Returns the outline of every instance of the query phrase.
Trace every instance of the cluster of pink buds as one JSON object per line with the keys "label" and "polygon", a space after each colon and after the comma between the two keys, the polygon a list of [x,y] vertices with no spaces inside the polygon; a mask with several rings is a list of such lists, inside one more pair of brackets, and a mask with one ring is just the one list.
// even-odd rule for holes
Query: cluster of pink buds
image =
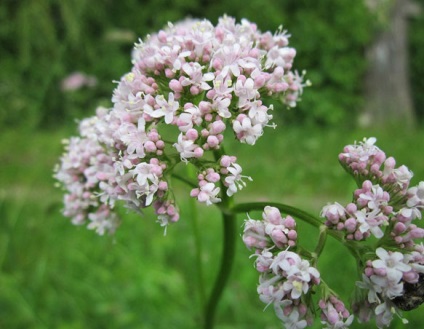
{"label": "cluster of pink buds", "polygon": [[399,192],[404,194],[408,188],[412,173],[407,167],[403,165],[397,168],[395,159],[392,157],[387,158],[385,153],[375,145],[377,140],[373,137],[371,137],[353,145],[345,146],[343,153],[339,154],[339,161],[346,170],[353,175],[358,182],[362,182],[367,179],[373,182],[377,182],[381,185],[388,185],[385,189],[389,189],[391,192],[395,193]]}
{"label": "cluster of pink buds", "polygon": [[320,300],[318,304],[321,311],[321,321],[325,328],[330,329],[341,329],[349,327],[353,321],[354,317],[346,308],[343,302],[334,295],[330,295],[329,297]]}
{"label": "cluster of pink buds", "polygon": [[292,216],[282,217],[280,211],[274,207],[266,206],[262,216],[264,220],[255,220],[250,218],[245,221],[244,227],[243,240],[246,246],[250,249],[254,248],[257,253],[265,249],[271,249],[274,245],[279,249],[285,249],[288,247],[295,247],[297,238],[296,223]]}
{"label": "cluster of pink buds", "polygon": [[[280,28],[276,33],[260,32],[254,24],[246,20],[236,23],[235,19],[225,16],[220,18],[216,27],[206,20],[188,20],[174,25],[170,23],[166,28],[136,44],[132,57],[133,68],[119,80],[112,97],[113,107],[109,109],[100,108],[94,117],[83,120],[80,125],[80,138],[69,144],[55,175],[67,192],[65,199],[65,214],[73,218],[73,222],[80,224],[93,221],[90,227],[98,229],[98,233],[113,232],[117,225],[99,224],[104,222],[117,223],[113,210],[116,201],[124,201],[127,207],[137,209],[154,205],[161,226],[179,219],[175,197],[170,189],[173,170],[178,163],[189,164],[195,167],[198,175],[199,187],[191,191],[192,196],[209,205],[222,201],[222,192],[231,196],[245,186],[245,179],[251,178],[241,175],[242,169],[233,156],[224,156],[223,147],[225,129],[231,129],[233,134],[240,142],[253,145],[267,127],[276,127],[271,123],[273,106],[265,103],[264,96],[280,97],[287,106],[294,107],[307,83],[303,83],[303,76],[292,70],[296,50],[288,46],[289,35]],[[76,153],[87,154],[83,162]],[[101,216],[95,214],[102,205]],[[109,212],[102,211],[108,206]]]}
{"label": "cluster of pink buds", "polygon": [[424,283],[424,247],[414,240],[424,238],[424,230],[412,222],[421,218],[421,214],[424,204],[424,182],[420,182],[418,186],[409,187],[412,174],[405,165],[395,168],[395,161],[392,157],[386,158],[386,154],[375,145],[376,139],[371,137],[358,144],[346,146],[339,158],[344,168],[354,176],[356,181],[362,187],[353,192],[353,201],[344,207],[338,203],[330,204],[324,207],[320,215],[325,218],[325,225],[332,229],[343,232],[346,239],[359,242],[373,236],[377,239],[376,257],[367,252],[362,255],[361,261],[365,266],[361,281],[357,282],[359,289],[367,293],[360,293],[353,306],[359,320],[367,323],[371,318],[375,318],[378,327],[382,328],[390,324],[394,313],[399,313],[399,310],[410,310],[424,302],[424,292],[413,296],[409,295],[412,286],[419,291]]}
{"label": "cluster of pink buds", "polygon": [[[332,229],[344,232],[347,239],[352,240],[363,240],[372,235],[379,239],[388,236],[397,243],[400,248],[410,247],[414,245],[413,239],[424,237],[424,230],[411,223],[416,219],[421,219],[421,210],[424,204],[424,181],[415,187],[408,188],[413,174],[404,164],[398,168],[394,168],[395,160],[391,157],[386,159],[386,154],[375,145],[375,138],[370,138],[361,143],[344,147],[345,153],[340,154],[339,158],[342,164],[356,179],[361,188],[354,191],[352,202],[345,206],[336,203],[327,205],[322,209],[321,216],[326,219],[325,224]],[[380,166],[384,163],[384,169],[380,171]]]}
{"label": "cluster of pink buds", "polygon": [[247,247],[255,250],[255,266],[260,275],[257,291],[261,300],[268,305],[273,304],[277,315],[287,327],[294,326],[298,328],[304,328],[312,323],[313,319],[310,306],[306,297],[312,293],[313,287],[320,283],[320,274],[317,269],[311,266],[308,260],[303,259],[296,253],[287,249],[295,247],[297,238],[296,223],[291,216],[283,218],[279,210],[274,207],[266,206],[263,213],[263,220],[256,220],[249,218],[245,221],[243,240]]}

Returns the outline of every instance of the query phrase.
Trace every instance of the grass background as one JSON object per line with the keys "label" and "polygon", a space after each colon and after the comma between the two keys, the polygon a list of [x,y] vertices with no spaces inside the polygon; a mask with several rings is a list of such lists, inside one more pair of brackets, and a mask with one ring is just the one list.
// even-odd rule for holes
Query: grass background
{"label": "grass background", "polygon": [[[196,260],[193,215],[197,212],[202,242],[202,267],[207,293],[211,287],[217,270],[221,249],[221,221],[218,212],[212,207],[198,206],[188,197],[189,189],[176,182],[181,210],[181,221],[169,227],[166,237],[149,209],[143,215],[125,214],[123,223],[114,236],[101,237],[83,227],[76,227],[60,214],[62,194],[54,185],[52,170],[62,151],[61,139],[73,134],[71,129],[61,129],[28,134],[21,130],[6,129],[0,136],[0,183],[0,328],[182,328],[198,328],[201,314],[201,301]],[[376,136],[381,148],[414,171],[414,184],[424,177],[423,156],[424,158],[423,130],[407,132],[398,129],[378,131],[327,129],[312,127],[286,126],[282,124],[275,130],[269,129],[254,147],[237,143],[230,144],[230,154],[236,154],[246,174],[255,180],[236,196],[237,201],[273,200],[297,206],[316,214],[328,202],[338,201],[344,203],[350,200],[354,184],[338,164],[337,157],[343,146],[366,136]],[[278,328],[282,327],[271,308],[264,311],[256,292],[258,277],[247,251],[240,238],[237,243],[237,254],[229,285],[218,308],[216,328]],[[352,261],[344,249],[330,239],[318,264],[324,278],[334,284],[346,302],[353,286]],[[301,243],[314,246],[316,231],[301,224],[299,230]],[[424,323],[420,309],[407,313],[411,328],[421,328]],[[395,318],[390,328],[404,328],[401,322]],[[239,216],[240,232],[243,216]],[[352,328],[364,328],[355,324]]]}

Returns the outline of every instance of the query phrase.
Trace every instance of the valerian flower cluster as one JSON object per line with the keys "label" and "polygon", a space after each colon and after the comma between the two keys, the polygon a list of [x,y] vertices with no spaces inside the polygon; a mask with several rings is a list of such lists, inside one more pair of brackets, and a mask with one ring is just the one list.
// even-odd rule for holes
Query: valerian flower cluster
{"label": "valerian flower cluster", "polygon": [[[324,232],[328,232],[350,248],[357,261],[361,275],[356,283],[356,294],[351,307],[359,322],[367,322],[374,318],[377,326],[381,328],[389,326],[395,314],[414,309],[424,302],[424,245],[416,241],[424,237],[424,230],[414,223],[421,218],[424,205],[424,182],[420,182],[417,186],[410,187],[412,172],[404,165],[397,167],[394,158],[388,157],[375,144],[376,138],[368,138],[362,142],[347,146],[339,156],[340,163],[355,179],[359,187],[353,192],[353,201],[344,206],[338,203],[329,204],[323,207],[321,215],[324,219]],[[324,283],[320,282],[318,269],[309,266],[308,260],[316,263],[318,255],[298,251],[294,232],[295,222],[290,216],[276,220],[278,210],[266,206],[262,222],[249,219],[245,221],[243,240],[248,248],[255,248],[256,267],[260,274],[258,290],[261,300],[268,304],[273,303],[277,314],[287,328],[303,328],[311,323],[312,314],[316,308],[312,303],[311,290],[318,292],[321,285],[322,296],[318,303],[322,322],[328,328],[346,328],[353,322],[353,317],[335,293]],[[299,276],[301,268],[308,269],[309,276]],[[307,260],[301,260],[300,254],[306,255]],[[292,286],[297,288],[294,295]],[[303,267],[298,266],[303,261]],[[280,269],[287,269],[286,273]]]}
{"label": "valerian flower cluster", "polygon": [[254,24],[246,20],[236,23],[232,17],[223,16],[215,27],[207,20],[190,20],[168,27],[138,43],[133,52],[132,69],[120,79],[112,97],[113,105],[112,109],[98,108],[95,116],[82,120],[79,126],[80,136],[71,138],[55,174],[66,190],[64,215],[71,217],[73,224],[86,224],[100,234],[112,233],[120,223],[114,211],[116,201],[122,201],[130,208],[139,209],[153,205],[161,226],[179,220],[179,214],[170,178],[177,163],[191,163],[196,167],[198,174],[198,187],[193,188],[190,195],[199,201],[208,205],[221,202],[223,192],[230,196],[243,188],[250,177],[242,176],[242,169],[235,156],[223,153],[224,132],[229,129],[241,143],[254,144],[267,126],[275,127],[271,122],[273,106],[264,103],[264,96],[279,96],[287,106],[294,107],[304,87],[303,77],[291,69],[296,50],[288,46],[289,35],[281,29],[274,34],[269,32],[261,33]]}

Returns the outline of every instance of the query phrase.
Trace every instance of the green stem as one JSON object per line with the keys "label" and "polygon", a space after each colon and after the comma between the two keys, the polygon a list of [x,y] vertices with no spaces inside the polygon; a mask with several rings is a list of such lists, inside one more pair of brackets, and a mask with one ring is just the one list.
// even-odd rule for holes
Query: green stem
{"label": "green stem", "polygon": [[315,249],[314,254],[314,260],[315,264],[317,262],[319,257],[323,250],[325,245],[327,236],[328,228],[326,225],[321,225],[320,227],[320,231],[318,243]]}
{"label": "green stem", "polygon": [[251,203],[246,203],[235,205],[231,210],[236,213],[243,213],[256,210],[263,210],[267,206],[275,207],[284,213],[285,213],[300,219],[305,222],[317,228],[320,228],[322,224],[323,224],[321,220],[310,214],[297,208],[283,204],[272,202],[253,202]]}
{"label": "green stem", "polygon": [[234,260],[235,255],[236,235],[236,219],[234,214],[222,212],[223,226],[224,241],[220,269],[217,277],[210,297],[205,309],[204,318],[204,329],[212,329],[214,326],[214,319],[217,306],[221,296],[229,277]]}
{"label": "green stem", "polygon": [[[195,250],[196,266],[198,280],[197,284],[198,284],[200,299],[202,309],[205,305],[206,297],[204,277],[202,262],[202,255],[203,251],[201,240],[202,242],[201,235],[199,225],[197,208],[196,207],[195,199],[191,198],[189,202],[191,211],[192,225],[194,237]],[[189,173],[192,168],[191,168],[188,169]]]}
{"label": "green stem", "polygon": [[[235,256],[236,238],[237,229],[236,224],[236,213],[228,210],[232,207],[233,198],[227,196],[225,187],[222,181],[220,182],[221,188],[221,196],[222,200],[219,207],[222,215],[223,225],[223,237],[224,241],[219,272],[217,276],[210,296],[204,311],[204,329],[212,329],[214,326],[214,320],[217,306],[229,278],[234,260]],[[218,162],[222,155],[226,152],[224,152],[223,148],[214,151],[214,157],[216,162]]]}

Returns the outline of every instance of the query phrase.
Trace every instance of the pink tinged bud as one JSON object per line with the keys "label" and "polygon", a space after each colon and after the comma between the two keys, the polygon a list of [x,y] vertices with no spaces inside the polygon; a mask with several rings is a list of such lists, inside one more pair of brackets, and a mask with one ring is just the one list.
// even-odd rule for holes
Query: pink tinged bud
{"label": "pink tinged bud", "polygon": [[226,155],[225,155],[221,158],[220,163],[220,165],[223,167],[228,167],[232,164],[231,157]]}
{"label": "pink tinged bud", "polygon": [[297,238],[297,232],[294,230],[290,230],[287,235],[290,240],[296,240]]}
{"label": "pink tinged bud", "polygon": [[206,96],[207,98],[212,100],[216,94],[216,91],[214,89],[210,89],[206,94]]}
{"label": "pink tinged bud", "polygon": [[215,135],[218,134],[219,134],[225,130],[226,126],[224,122],[220,120],[216,121],[211,124],[210,132]]}
{"label": "pink tinged bud", "polygon": [[160,137],[156,130],[151,130],[153,131],[150,131],[147,135],[150,140],[150,141],[157,142],[160,138]]}
{"label": "pink tinged bud", "polygon": [[284,220],[284,224],[287,228],[291,229],[296,227],[296,223],[293,217],[289,216],[287,216]]}
{"label": "pink tinged bud", "polygon": [[176,210],[174,206],[173,205],[169,205],[167,209],[167,214],[171,216],[175,215],[176,214]]}
{"label": "pink tinged bud", "polygon": [[[386,159],[386,156],[384,152],[383,151],[379,151],[379,153],[378,151],[376,155],[375,153],[374,159],[374,163],[379,163],[380,165],[384,163]],[[395,162],[393,158],[393,165],[395,165]]]}
{"label": "pink tinged bud", "polygon": [[198,95],[200,93],[200,89],[196,86],[191,86],[190,89],[190,93],[193,95]]}
{"label": "pink tinged bud", "polygon": [[167,34],[162,30],[161,29],[157,35],[159,41],[163,43],[166,43],[167,41]]}
{"label": "pink tinged bud", "polygon": [[160,140],[157,142],[156,141],[156,145],[157,149],[160,149],[161,150],[165,148],[165,144],[164,141]]}
{"label": "pink tinged bud", "polygon": [[345,227],[348,232],[351,233],[355,232],[357,225],[357,221],[353,218],[349,218],[345,223]]}
{"label": "pink tinged bud", "polygon": [[208,201],[209,199],[209,198],[208,194],[202,191],[198,194],[198,196],[197,197],[199,202],[203,203],[204,202]]}
{"label": "pink tinged bud", "polygon": [[365,271],[365,274],[367,277],[371,277],[374,273],[374,272],[373,268],[369,267],[366,267],[364,273]]}
{"label": "pink tinged bud", "polygon": [[[274,85],[275,92],[282,92],[287,90],[289,86],[287,83],[278,83]],[[288,100],[296,100],[296,98],[295,96],[288,95],[286,96]]]}
{"label": "pink tinged bud", "polygon": [[211,148],[215,148],[219,145],[219,141],[217,137],[212,135],[207,138],[207,142],[208,144]]}
{"label": "pink tinged bud", "polygon": [[205,101],[201,101],[198,106],[202,113],[205,114],[210,112],[211,110],[211,103]]}
{"label": "pink tinged bud", "polygon": [[160,181],[158,185],[158,189],[161,190],[165,191],[166,190],[168,189],[168,185],[166,181]]}
{"label": "pink tinged bud", "polygon": [[192,103],[188,102],[184,104],[184,110],[187,110],[193,108],[194,106]]}
{"label": "pink tinged bud", "polygon": [[339,222],[338,224],[337,222],[336,229],[340,231],[344,229],[344,224],[341,222]]}
{"label": "pink tinged bud", "polygon": [[216,70],[221,70],[223,66],[222,65],[222,61],[219,59],[215,59],[212,64],[213,68]]}
{"label": "pink tinged bud", "polygon": [[266,82],[266,80],[265,76],[261,74],[262,75],[260,75],[254,79],[254,86],[257,90],[258,89],[264,86]]}
{"label": "pink tinged bud", "polygon": [[201,134],[201,136],[205,138],[209,136],[209,131],[205,129],[202,129]]}
{"label": "pink tinged bud", "polygon": [[188,139],[194,141],[198,138],[199,134],[198,136],[198,131],[195,129],[189,129],[186,133],[187,140]]}
{"label": "pink tinged bud", "polygon": [[219,174],[215,172],[210,172],[212,173],[207,174],[206,179],[210,182],[214,183],[219,181],[220,180],[220,176]]}
{"label": "pink tinged bud", "polygon": [[174,79],[169,82],[169,88],[175,92],[181,93],[183,91],[183,87],[179,81],[175,79]]}
{"label": "pink tinged bud", "polygon": [[165,71],[165,76],[170,79],[174,77],[175,75],[174,71],[169,68],[166,68]]}
{"label": "pink tinged bud", "polygon": [[267,206],[264,208],[263,219],[266,220],[275,225],[280,225],[280,224],[282,221],[283,220],[280,212],[278,208],[273,207],[269,206]]}
{"label": "pink tinged bud", "polygon": [[144,145],[144,147],[147,153],[148,152],[154,152],[158,149],[157,148],[154,142],[150,141],[147,141]]}
{"label": "pink tinged bud", "polygon": [[370,172],[375,175],[377,176],[381,176],[380,165],[381,164],[373,164],[370,168]]}
{"label": "pink tinged bud", "polygon": [[380,276],[384,277],[385,276],[387,275],[387,270],[384,268],[374,268],[374,274]]}
{"label": "pink tinged bud", "polygon": [[237,79],[238,82],[239,80],[244,83],[247,79],[246,76],[242,75],[239,75],[239,77]]}
{"label": "pink tinged bud", "polygon": [[405,224],[401,222],[397,222],[394,227],[393,232],[397,235],[398,235],[405,232],[407,228]]}
{"label": "pink tinged bud", "polygon": [[358,241],[363,239],[364,237],[364,235],[359,231],[355,231],[354,236],[355,240],[359,240]]}
{"label": "pink tinged bud", "polygon": [[204,152],[204,151],[201,147],[197,147],[193,152],[194,152],[194,157],[197,158],[201,158],[203,156]]}
{"label": "pink tinged bud", "polygon": [[171,217],[171,221],[173,222],[177,222],[179,220],[180,216],[177,212],[176,214],[175,214]]}
{"label": "pink tinged bud", "polygon": [[413,239],[420,239],[424,237],[424,229],[416,227],[417,228],[412,229],[410,233],[410,237]]}
{"label": "pink tinged bud", "polygon": [[197,197],[199,194],[200,190],[197,188],[193,189],[192,189],[190,193],[190,196],[193,197]]}
{"label": "pink tinged bud", "polygon": [[355,204],[351,203],[346,206],[346,211],[351,214],[355,213],[357,210],[357,206]]}
{"label": "pink tinged bud", "polygon": [[393,207],[391,206],[385,206],[381,208],[383,209],[382,210],[383,214],[388,215],[390,215],[393,211]]}
{"label": "pink tinged bud", "polygon": [[288,241],[286,236],[284,233],[284,232],[277,230],[273,230],[271,235],[272,239],[276,244],[280,248],[284,246],[287,242]]}
{"label": "pink tinged bud", "polygon": [[202,187],[206,185],[207,183],[208,185],[208,181],[204,180],[200,180],[202,181],[199,181],[199,186]]}
{"label": "pink tinged bud", "polygon": [[163,206],[159,207],[156,211],[156,213],[161,215],[166,213],[166,208]]}
{"label": "pink tinged bud", "polygon": [[204,121],[210,122],[214,119],[213,118],[212,114],[208,113],[209,114],[206,114],[204,118],[206,120]]}
{"label": "pink tinged bud", "polygon": [[402,244],[403,242],[403,237],[399,236],[395,236],[397,237],[394,237],[394,241],[398,244]]}
{"label": "pink tinged bud", "polygon": [[329,305],[327,312],[327,319],[329,323],[329,324],[333,325],[337,323],[339,319],[339,315],[336,309],[331,305]]}
{"label": "pink tinged bud", "polygon": [[406,282],[413,284],[418,282],[419,278],[419,274],[417,272],[413,271],[408,271],[410,272],[404,272],[403,275],[403,280]]}

